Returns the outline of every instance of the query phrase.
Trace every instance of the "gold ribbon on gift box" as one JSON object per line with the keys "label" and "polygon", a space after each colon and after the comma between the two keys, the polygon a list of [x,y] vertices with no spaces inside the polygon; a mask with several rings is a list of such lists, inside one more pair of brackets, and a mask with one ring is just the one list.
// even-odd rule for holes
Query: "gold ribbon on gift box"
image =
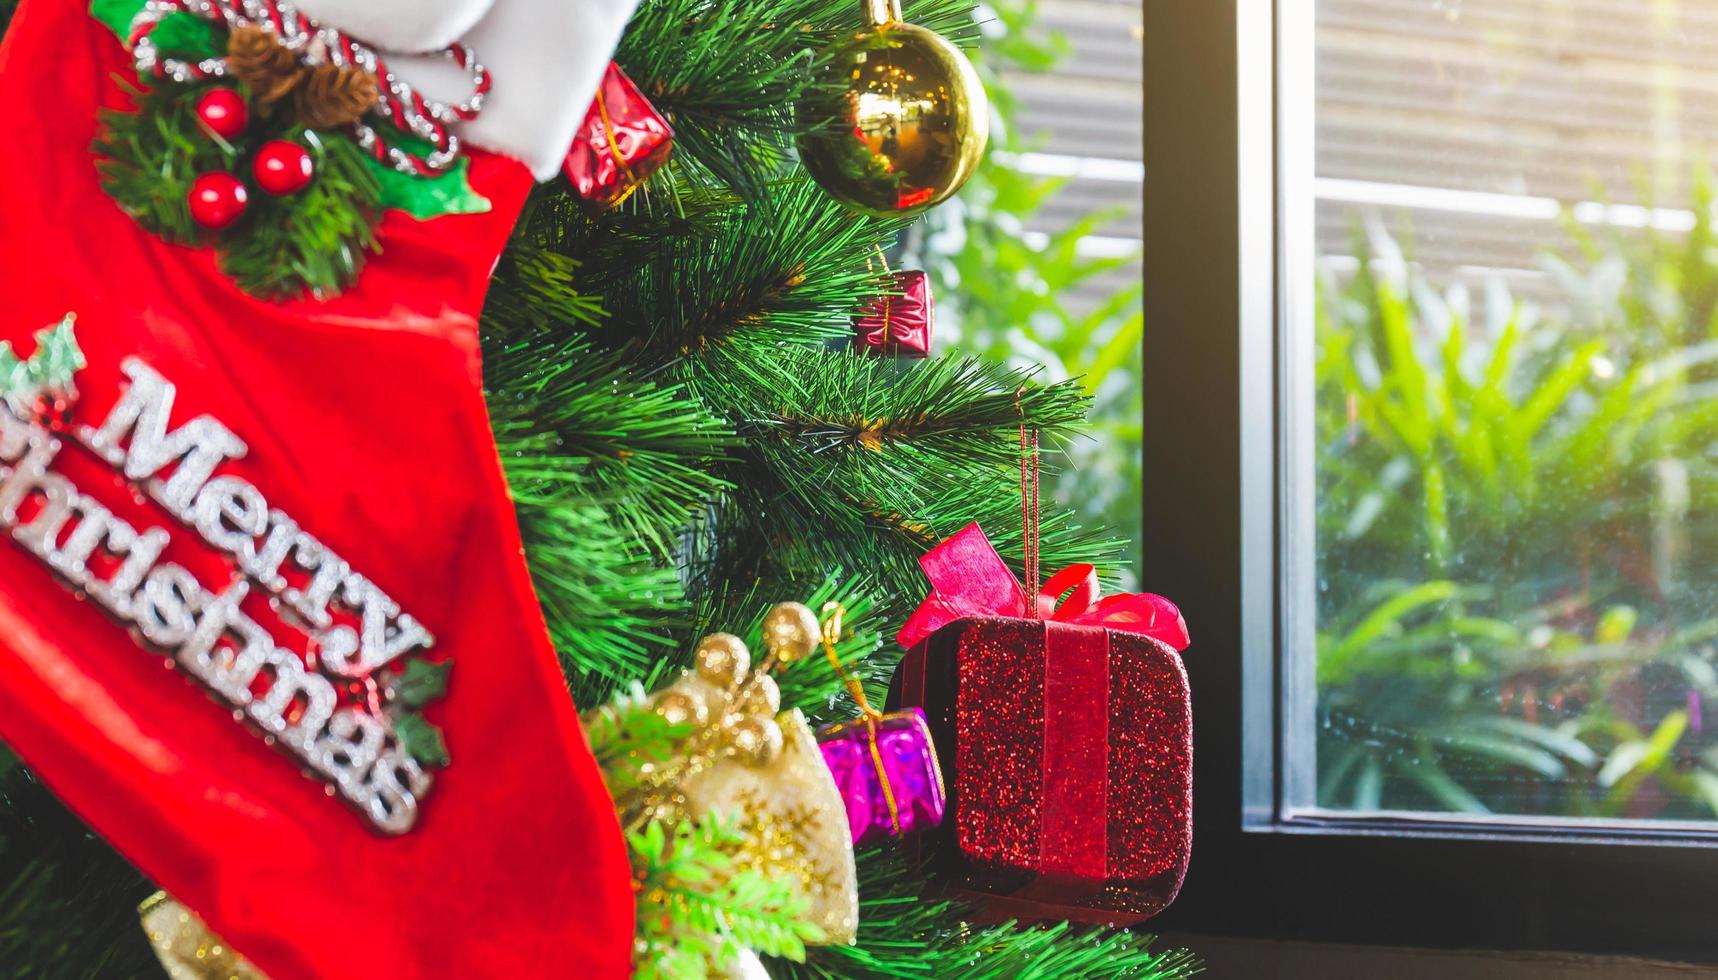
{"label": "gold ribbon on gift box", "polygon": [[615,137],[615,129],[607,109],[603,86],[599,84],[595,100],[603,126],[604,134],[612,156],[618,167],[625,176],[627,189],[608,206],[617,206],[633,194],[642,183],[626,160]]}
{"label": "gold ribbon on gift box", "polygon": [[830,601],[823,606],[822,644],[826,657],[853,697],[864,716],[857,721],[825,728],[821,734],[825,737],[837,734],[854,725],[863,724],[868,728],[868,749],[873,762],[890,816],[892,830],[899,835],[902,831],[898,805],[879,747],[877,724],[884,716],[871,706],[865,693],[862,682],[850,672],[842,662],[836,646],[842,634],[846,609],[840,602]]}

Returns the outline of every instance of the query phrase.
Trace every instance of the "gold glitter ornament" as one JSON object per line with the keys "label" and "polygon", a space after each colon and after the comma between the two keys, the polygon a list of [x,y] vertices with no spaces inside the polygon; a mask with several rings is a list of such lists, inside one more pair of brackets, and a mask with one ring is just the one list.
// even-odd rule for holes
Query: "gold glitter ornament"
{"label": "gold glitter ornament", "polygon": [[684,725],[699,726],[705,724],[708,719],[708,711],[704,701],[688,693],[681,691],[671,691],[662,695],[655,703],[654,710],[668,724],[677,726]]}
{"label": "gold glitter ornament", "polygon": [[824,931],[823,944],[847,945],[855,941],[858,916],[856,870],[845,804],[809,725],[799,710],[784,711],[774,721],[785,742],[776,762],[758,769],[728,758],[690,777],[683,787],[686,813],[730,813],[745,841],[735,854],[736,866],[753,869],[790,884],[795,894],[808,902],[804,917]]}
{"label": "gold glitter ornament", "polygon": [[269,980],[266,976],[209,930],[205,924],[187,908],[163,892],[158,892],[138,906],[141,921],[151,946],[171,980]]}
{"label": "gold glitter ornament", "polygon": [[975,171],[988,141],[989,109],[983,85],[965,54],[931,30],[902,22],[899,0],[862,0],[866,27],[839,47],[797,109],[802,122],[814,128],[798,139],[801,160],[813,178],[831,195],[853,209],[879,216],[919,214],[956,192]]}
{"label": "gold glitter ornament", "polygon": [[784,744],[782,731],[774,721],[767,718],[742,717],[726,726],[724,734],[727,746],[735,758],[743,764],[752,768],[762,768],[771,765],[780,755]]}
{"label": "gold glitter ornament", "polygon": [[694,660],[698,675],[710,683],[725,689],[734,687],[750,672],[751,660],[750,654],[745,644],[739,637],[726,633],[715,633],[702,638],[696,650]]}
{"label": "gold glitter ornament", "polygon": [[764,641],[772,657],[781,664],[789,664],[802,659],[818,646],[821,636],[821,626],[815,614],[805,604],[795,602],[777,604],[766,616],[763,623]]}

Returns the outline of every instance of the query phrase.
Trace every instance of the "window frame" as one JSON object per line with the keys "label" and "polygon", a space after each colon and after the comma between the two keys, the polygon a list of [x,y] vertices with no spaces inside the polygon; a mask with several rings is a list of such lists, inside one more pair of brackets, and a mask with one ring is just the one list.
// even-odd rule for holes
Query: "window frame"
{"label": "window frame", "polygon": [[1718,828],[1555,827],[1542,820],[1284,815],[1288,782],[1309,777],[1286,766],[1286,726],[1312,720],[1284,718],[1284,692],[1306,683],[1310,659],[1284,655],[1310,638],[1300,580],[1281,574],[1287,556],[1306,546],[1283,514],[1310,506],[1310,464],[1292,473],[1283,462],[1311,457],[1277,413],[1278,398],[1305,398],[1311,351],[1284,338],[1307,319],[1310,251],[1282,248],[1283,227],[1309,227],[1311,196],[1281,193],[1311,177],[1311,147],[1284,146],[1278,135],[1311,111],[1312,4],[1306,0],[1143,0],[1144,96],[1145,441],[1143,582],[1181,604],[1195,637],[1187,658],[1195,711],[1195,847],[1185,890],[1152,928],[1271,938],[1447,948],[1562,950],[1718,962]]}

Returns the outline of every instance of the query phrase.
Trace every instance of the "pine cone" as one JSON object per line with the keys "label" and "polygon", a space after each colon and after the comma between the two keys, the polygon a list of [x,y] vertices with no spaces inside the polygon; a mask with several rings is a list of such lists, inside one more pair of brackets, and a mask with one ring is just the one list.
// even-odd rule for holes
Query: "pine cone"
{"label": "pine cone", "polygon": [[324,63],[309,70],[293,96],[299,122],[312,129],[323,130],[339,128],[355,122],[376,105],[379,99],[379,88],[376,78],[368,72],[353,66],[341,67]]}
{"label": "pine cone", "polygon": [[292,94],[302,82],[303,70],[295,54],[281,43],[272,32],[257,27],[237,27],[229,36],[227,62],[229,71],[247,86],[257,107],[266,111]]}

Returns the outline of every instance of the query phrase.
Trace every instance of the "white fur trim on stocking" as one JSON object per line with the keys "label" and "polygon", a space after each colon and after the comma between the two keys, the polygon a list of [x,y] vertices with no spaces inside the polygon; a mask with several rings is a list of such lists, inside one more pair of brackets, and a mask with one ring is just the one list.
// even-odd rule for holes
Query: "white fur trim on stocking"
{"label": "white fur trim on stocking", "polygon": [[494,73],[493,89],[480,117],[462,128],[469,143],[517,158],[526,164],[540,181],[550,179],[558,172],[588,111],[598,84],[638,0],[497,0],[487,16],[467,35],[467,41]]}
{"label": "white fur trim on stocking", "polygon": [[495,4],[496,0],[295,0],[299,11],[321,24],[341,30],[372,47],[385,52],[428,52],[443,49],[461,37]]}
{"label": "white fur trim on stocking", "polygon": [[[539,180],[549,180],[558,172],[589,109],[598,84],[637,0],[297,0],[298,8],[323,25],[339,29],[385,52],[430,51],[462,39],[492,73],[493,85],[479,118],[458,128],[466,143],[521,160]],[[407,80],[435,98],[456,102],[470,95],[468,82],[438,59],[390,58],[390,63]]]}

